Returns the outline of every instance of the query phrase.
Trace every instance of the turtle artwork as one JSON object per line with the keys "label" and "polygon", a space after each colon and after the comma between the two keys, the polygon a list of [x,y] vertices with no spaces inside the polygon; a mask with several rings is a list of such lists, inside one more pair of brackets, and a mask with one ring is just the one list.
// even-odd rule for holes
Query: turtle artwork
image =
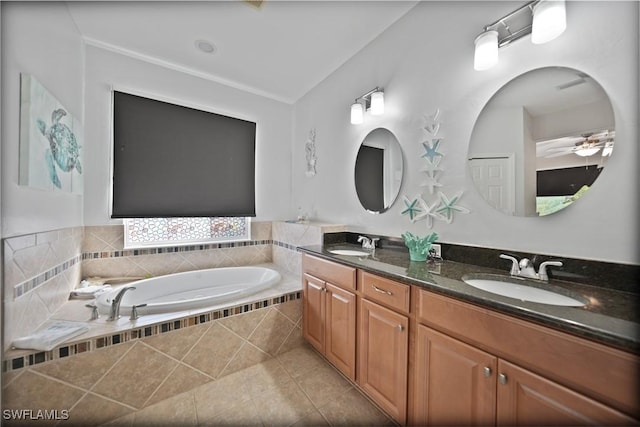
{"label": "turtle artwork", "polygon": [[76,137],[70,128],[65,124],[60,121],[67,113],[63,108],[57,108],[52,112],[51,119],[51,124],[48,128],[46,123],[40,119],[37,120],[37,125],[40,132],[45,136],[49,143],[49,147],[45,152],[45,159],[51,181],[58,189],[62,186],[57,169],[66,172],[71,172],[74,168],[78,173],[82,174],[82,167],[80,161],[80,146],[77,141]]}

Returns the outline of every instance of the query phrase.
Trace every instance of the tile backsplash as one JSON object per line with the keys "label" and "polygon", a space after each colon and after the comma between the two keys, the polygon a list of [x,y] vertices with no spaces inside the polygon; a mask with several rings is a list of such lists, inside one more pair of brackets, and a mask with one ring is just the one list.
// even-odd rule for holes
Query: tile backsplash
{"label": "tile backsplash", "polygon": [[247,242],[241,242],[144,249],[124,250],[123,226],[119,225],[107,226],[87,226],[84,233],[82,272],[84,277],[136,277],[155,276],[207,268],[226,267],[257,264],[271,262],[271,222],[253,222],[252,227],[252,240]]}

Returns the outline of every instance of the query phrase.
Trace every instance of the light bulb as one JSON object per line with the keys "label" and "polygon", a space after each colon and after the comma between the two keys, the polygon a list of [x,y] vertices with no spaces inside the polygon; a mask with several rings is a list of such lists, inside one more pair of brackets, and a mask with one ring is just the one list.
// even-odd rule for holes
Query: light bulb
{"label": "light bulb", "polygon": [[532,32],[531,41],[535,44],[540,44],[548,42],[560,36],[566,30],[566,15],[565,0],[542,0],[534,6],[533,13]]}
{"label": "light bulb", "polygon": [[490,30],[484,32],[478,36],[475,40],[474,69],[479,71],[489,69],[498,63],[498,32],[494,30]]}
{"label": "light bulb", "polygon": [[384,114],[384,93],[381,91],[377,91],[371,94],[371,102],[370,111],[372,115],[380,115]]}
{"label": "light bulb", "polygon": [[582,157],[586,157],[591,156],[598,152],[601,149],[598,147],[592,147],[590,148],[582,148],[575,151],[575,155],[576,154]]}
{"label": "light bulb", "polygon": [[363,123],[363,107],[361,103],[355,102],[355,103],[351,105],[351,124],[359,124]]}

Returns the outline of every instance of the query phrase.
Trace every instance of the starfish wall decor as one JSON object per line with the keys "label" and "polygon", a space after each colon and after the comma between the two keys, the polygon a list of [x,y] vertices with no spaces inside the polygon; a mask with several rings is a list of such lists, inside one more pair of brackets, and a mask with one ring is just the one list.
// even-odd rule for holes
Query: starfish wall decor
{"label": "starfish wall decor", "polygon": [[425,201],[421,194],[410,199],[404,195],[405,208],[400,214],[407,215],[412,222],[422,220],[426,221],[427,228],[433,228],[433,219],[453,223],[454,213],[470,213],[469,209],[458,204],[463,192],[460,191],[451,196],[447,196],[440,188],[444,186],[438,181],[444,169],[440,165],[444,155],[440,150],[444,137],[439,135],[441,127],[440,117],[440,110],[436,109],[435,113],[424,116],[425,125],[421,128],[427,133],[427,139],[421,142],[424,152],[421,157],[426,164],[420,171],[426,175],[420,186],[428,188],[429,194],[433,195],[438,187],[438,198],[430,202]]}

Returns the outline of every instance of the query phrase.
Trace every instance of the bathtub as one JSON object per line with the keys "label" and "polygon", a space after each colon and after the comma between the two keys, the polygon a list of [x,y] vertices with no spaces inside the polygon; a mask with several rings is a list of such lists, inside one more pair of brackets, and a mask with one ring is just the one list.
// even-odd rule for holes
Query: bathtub
{"label": "bathtub", "polygon": [[[129,316],[133,305],[148,304],[137,309],[140,315],[149,314],[166,313],[205,308],[253,294],[273,286],[281,280],[280,273],[267,267],[247,266],[245,267],[230,267],[207,269],[171,274],[137,281],[127,284],[137,289],[125,292],[120,305],[120,313],[122,317]],[[119,287],[112,291],[99,296],[95,301],[101,314],[109,314],[112,300],[123,287]]]}

